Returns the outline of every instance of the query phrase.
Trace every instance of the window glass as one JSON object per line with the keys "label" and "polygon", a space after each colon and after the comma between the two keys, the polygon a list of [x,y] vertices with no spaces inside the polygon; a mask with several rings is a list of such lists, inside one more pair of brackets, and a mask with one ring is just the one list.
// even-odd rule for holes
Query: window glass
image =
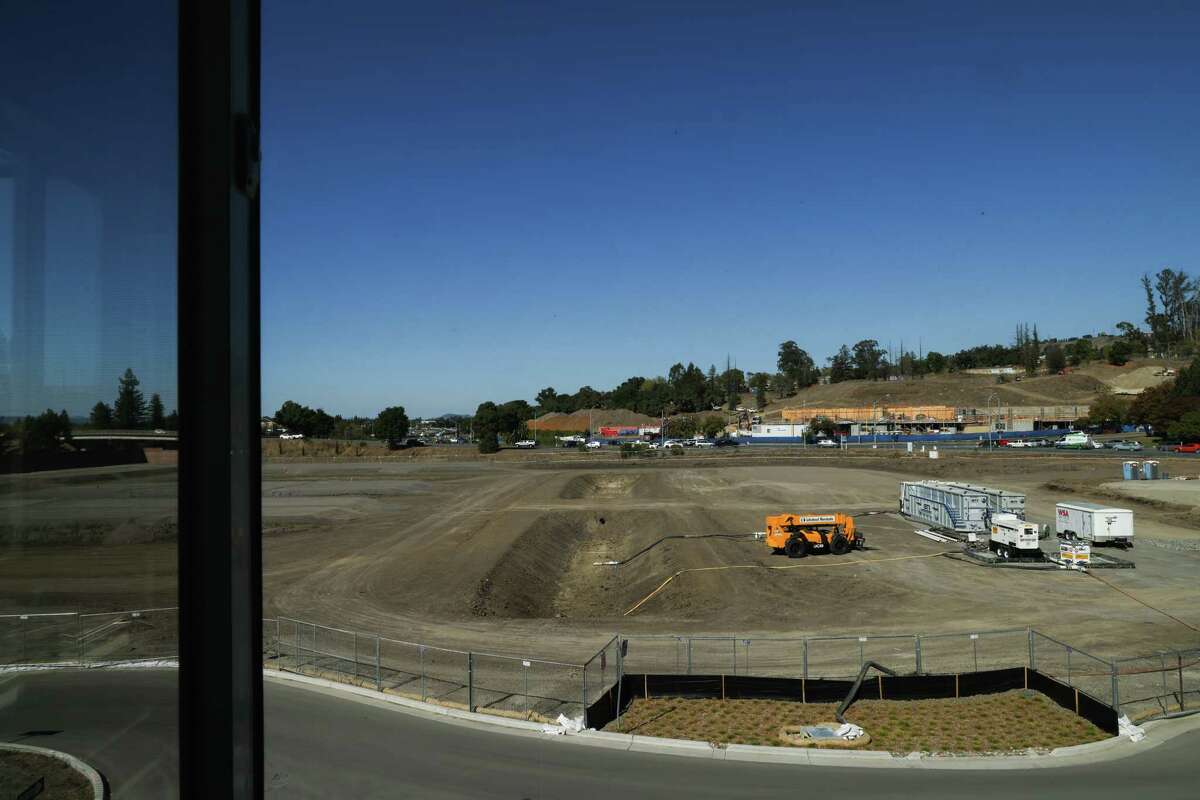
{"label": "window glass", "polygon": [[[167,2],[3,3],[0,9],[0,71],[5,77],[0,99],[0,685],[0,713],[7,742],[61,750],[83,759],[102,774],[118,797],[175,795],[176,521],[176,337],[177,35],[175,6]],[[3,791],[17,796],[40,776],[40,765],[0,750]]]}

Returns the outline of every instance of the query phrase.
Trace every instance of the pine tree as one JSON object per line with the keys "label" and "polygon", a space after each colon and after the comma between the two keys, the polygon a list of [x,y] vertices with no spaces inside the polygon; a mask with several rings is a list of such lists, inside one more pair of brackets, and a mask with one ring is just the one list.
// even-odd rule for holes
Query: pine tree
{"label": "pine tree", "polygon": [[92,427],[101,430],[106,430],[112,428],[113,415],[112,410],[106,403],[98,402],[91,411],[89,422]]}
{"label": "pine tree", "polygon": [[140,427],[146,415],[146,403],[143,395],[138,388],[140,382],[131,369],[127,368],[124,374],[119,380],[118,395],[114,404],[114,421],[118,429],[135,429]]}
{"label": "pine tree", "polygon": [[149,405],[149,428],[157,430],[165,428],[165,409],[159,394],[153,393]]}

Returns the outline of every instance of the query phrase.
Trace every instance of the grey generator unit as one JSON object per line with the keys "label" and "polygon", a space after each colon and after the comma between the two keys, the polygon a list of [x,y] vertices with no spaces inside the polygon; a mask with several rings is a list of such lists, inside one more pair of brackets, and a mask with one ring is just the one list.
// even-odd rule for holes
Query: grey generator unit
{"label": "grey generator unit", "polygon": [[904,515],[931,525],[955,532],[988,534],[991,515],[1001,513],[1013,514],[1024,519],[1025,495],[968,484],[928,480],[924,481],[900,482],[900,512]]}

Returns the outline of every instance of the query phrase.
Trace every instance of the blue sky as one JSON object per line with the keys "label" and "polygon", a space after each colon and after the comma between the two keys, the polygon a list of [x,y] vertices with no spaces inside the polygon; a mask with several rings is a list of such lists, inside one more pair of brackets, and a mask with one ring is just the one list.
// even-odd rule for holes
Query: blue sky
{"label": "blue sky", "polygon": [[349,416],[401,403],[413,414],[472,411],[481,400],[531,399],[541,386],[609,388],[630,375],[664,374],[672,362],[723,363],[727,353],[744,369],[772,369],[778,342],[793,338],[821,363],[840,344],[870,338],[943,350],[1009,339],[1017,322],[1036,323],[1043,336],[1096,332],[1144,315],[1138,275],[1167,265],[1195,271],[1200,250],[1200,158],[1194,144],[1200,124],[1200,12],[1188,3],[1059,4],[905,3],[639,3],[620,10],[584,4],[358,2],[344,5],[266,0],[263,16],[263,405],[271,412],[287,398]]}

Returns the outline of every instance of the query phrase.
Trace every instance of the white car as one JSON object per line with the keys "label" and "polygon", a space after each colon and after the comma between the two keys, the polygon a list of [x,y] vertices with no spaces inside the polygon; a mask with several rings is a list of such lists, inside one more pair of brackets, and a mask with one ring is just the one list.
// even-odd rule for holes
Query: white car
{"label": "white car", "polygon": [[1007,447],[1014,448],[1036,447],[1037,445],[1032,442],[1034,441],[1023,439],[1015,439],[1007,442]]}
{"label": "white car", "polygon": [[681,441],[672,439],[673,440],[668,440],[661,446],[664,448],[681,448],[684,446]]}
{"label": "white car", "polygon": [[530,440],[523,440],[516,442],[514,446],[519,449],[532,449],[537,447],[536,441]]}
{"label": "white car", "polygon": [[835,448],[839,447],[838,442],[830,439],[821,439],[816,442],[816,447]]}
{"label": "white car", "polygon": [[591,440],[586,443],[585,446],[588,449],[599,449],[603,447],[603,443],[599,441],[595,440]]}
{"label": "white car", "polygon": [[715,443],[710,440],[697,440],[694,442],[694,446],[700,448],[715,448]]}

